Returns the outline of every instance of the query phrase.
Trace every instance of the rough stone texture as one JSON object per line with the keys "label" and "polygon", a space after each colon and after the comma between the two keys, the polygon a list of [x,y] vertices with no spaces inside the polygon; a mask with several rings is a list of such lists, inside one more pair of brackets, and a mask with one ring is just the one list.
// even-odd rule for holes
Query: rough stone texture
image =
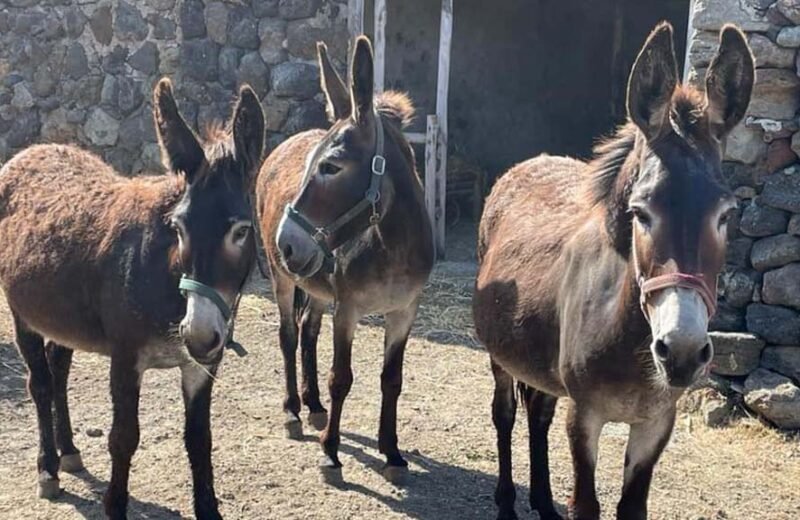
{"label": "rough stone texture", "polygon": [[800,173],[794,167],[780,172],[775,173],[764,178],[764,187],[759,200],[763,204],[776,208],[797,213],[800,213]]}
{"label": "rough stone texture", "polygon": [[274,68],[272,74],[272,88],[275,95],[282,97],[293,97],[301,99],[307,99],[312,97],[319,92],[319,88],[320,76],[318,67],[310,64],[299,62],[287,62],[279,65]]}
{"label": "rough stone texture", "polygon": [[797,0],[779,0],[774,4],[779,12],[795,25],[800,25],[800,2]]}
{"label": "rough stone texture", "polygon": [[704,388],[698,391],[701,395],[701,410],[705,424],[710,427],[719,427],[725,425],[733,412],[733,403],[724,394],[713,388]]}
{"label": "rough stone texture", "polygon": [[742,308],[749,304],[752,300],[753,292],[756,284],[761,282],[761,275],[755,271],[747,270],[733,270],[722,273],[719,278],[719,291],[721,299],[730,306],[737,308]]}
{"label": "rough stone texture", "polygon": [[788,27],[783,27],[779,32],[776,39],[776,43],[781,46],[791,48],[795,48],[800,47],[800,26],[792,26]]}
{"label": "rough stone texture", "polygon": [[84,131],[93,144],[98,145],[114,145],[118,138],[119,123],[101,108],[96,108],[91,111],[84,126]]}
{"label": "rough stone texture", "polygon": [[782,345],[800,344],[800,314],[788,308],[768,305],[760,303],[755,303],[748,306],[746,314],[747,330],[758,335],[767,341],[768,343]]}
{"label": "rough stone texture", "polygon": [[726,140],[725,147],[725,159],[751,165],[764,158],[766,153],[767,145],[763,140],[759,132],[740,123],[729,134]]}
{"label": "rough stone texture", "polygon": [[749,43],[754,56],[756,60],[756,68],[792,68],[795,57],[795,53],[793,49],[789,49],[778,46],[765,36],[760,34],[752,34],[749,38]]}
{"label": "rough stone texture", "polygon": [[762,298],[764,303],[787,306],[800,309],[800,263],[792,263],[765,273],[763,277]]}
{"label": "rough stone texture", "polygon": [[800,429],[800,389],[789,378],[763,368],[759,368],[750,374],[745,382],[745,404],[751,409],[755,411],[779,428],[788,429]]}
{"label": "rough stone texture", "polygon": [[[180,108],[191,127],[222,117],[227,118],[239,84],[246,81],[255,88],[269,117],[267,140],[275,145],[294,133],[313,126],[326,126],[316,66],[316,39],[327,39],[331,56],[339,69],[346,62],[347,34],[346,2],[339,0],[97,0],[42,0],[17,0],[0,8],[0,164],[31,142],[71,142],[93,150],[126,173],[160,169],[152,121],[151,88],[163,74],[173,79]],[[271,94],[271,70],[291,60],[292,64],[279,70],[293,72],[280,75],[281,97]],[[290,53],[287,23],[295,27]]]}
{"label": "rough stone texture", "polygon": [[800,106],[800,79],[794,71],[783,69],[773,69],[760,69],[757,75],[752,98],[746,114],[754,116],[778,119],[792,119]]}
{"label": "rough stone texture", "polygon": [[725,302],[719,302],[716,313],[711,319],[709,323],[709,329],[716,331],[734,332],[743,330],[746,324],[745,317],[745,312],[741,309],[735,308],[729,305]]}
{"label": "rough stone texture", "polygon": [[289,20],[301,18],[307,18],[313,16],[316,12],[320,5],[320,0],[280,0],[279,7],[279,13],[280,17]]}
{"label": "rough stone texture", "polygon": [[793,214],[790,218],[787,228],[787,233],[794,235],[800,235],[800,214]]}
{"label": "rough stone texture", "polygon": [[787,234],[782,234],[760,239],[754,243],[751,253],[751,262],[754,268],[760,271],[764,271],[770,269],[800,260],[800,237]]}
{"label": "rough stone texture", "polygon": [[761,364],[763,367],[793,379],[796,384],[800,384],[800,346],[771,346],[764,349],[762,353]]}
{"label": "rough stone texture", "polygon": [[792,149],[790,139],[775,139],[768,145],[767,152],[766,171],[773,172],[782,169],[793,164],[797,161],[798,157]]}
{"label": "rough stone texture", "polygon": [[787,229],[787,225],[789,218],[789,214],[785,211],[760,204],[758,198],[748,203],[744,208],[739,226],[743,234],[752,237],[764,237],[777,234],[782,233]]}
{"label": "rough stone texture", "polygon": [[796,132],[798,133],[793,134],[791,141],[791,147],[794,153],[796,154],[800,154],[800,132]]}
{"label": "rough stone texture", "polygon": [[695,5],[695,14],[693,22],[696,29],[718,31],[725,23],[736,23],[743,31],[755,31],[764,32],[770,29],[770,24],[756,8],[741,1],[719,0],[696,0]]}
{"label": "rough stone texture", "polygon": [[737,267],[744,267],[750,265],[750,255],[753,243],[753,239],[746,237],[741,237],[729,241],[726,256],[726,264]]}
{"label": "rough stone texture", "polygon": [[712,363],[712,372],[726,376],[743,376],[748,374],[758,367],[765,344],[764,340],[750,333],[715,332],[709,333],[714,350],[714,357]]}

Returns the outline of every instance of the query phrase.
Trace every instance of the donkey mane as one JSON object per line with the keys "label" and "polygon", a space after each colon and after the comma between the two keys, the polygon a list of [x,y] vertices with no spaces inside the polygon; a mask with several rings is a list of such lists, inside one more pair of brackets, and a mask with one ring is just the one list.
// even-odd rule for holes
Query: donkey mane
{"label": "donkey mane", "polygon": [[[639,140],[645,138],[636,125],[629,120],[625,124],[621,125],[611,137],[601,140],[593,149],[594,158],[588,163],[587,198],[590,206],[602,205],[611,210],[617,209],[621,199],[636,179],[636,173],[632,168],[625,165],[627,159],[636,146]],[[658,139],[649,145],[654,145],[666,135],[672,132],[690,144],[707,137],[701,130],[708,125],[704,125],[704,95],[692,86],[682,85],[676,88],[671,100],[668,124]]]}
{"label": "donkey mane", "polygon": [[415,113],[415,108],[412,101],[406,93],[395,91],[386,91],[376,98],[376,107],[377,111],[400,126],[403,129],[407,127],[412,123]]}

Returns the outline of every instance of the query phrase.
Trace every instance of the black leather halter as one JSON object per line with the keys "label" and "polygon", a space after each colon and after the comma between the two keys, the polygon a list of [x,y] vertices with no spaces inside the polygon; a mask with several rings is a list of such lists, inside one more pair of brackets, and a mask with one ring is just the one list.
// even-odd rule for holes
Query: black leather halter
{"label": "black leather halter", "polygon": [[333,253],[327,243],[328,238],[367,209],[371,207],[370,225],[375,225],[381,220],[377,205],[381,197],[381,187],[387,161],[383,155],[384,147],[384,132],[380,115],[375,113],[376,127],[376,149],[371,161],[371,173],[370,184],[363,197],[359,202],[328,225],[316,227],[290,203],[285,206],[285,216],[300,226],[315,243],[325,257],[322,268],[328,272],[332,272],[334,264]]}

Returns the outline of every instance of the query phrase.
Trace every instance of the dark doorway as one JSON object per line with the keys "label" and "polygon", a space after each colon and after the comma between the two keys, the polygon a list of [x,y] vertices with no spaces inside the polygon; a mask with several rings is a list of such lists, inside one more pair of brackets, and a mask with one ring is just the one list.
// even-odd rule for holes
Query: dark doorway
{"label": "dark doorway", "polygon": [[[492,0],[457,0],[454,7],[454,31],[452,45],[449,108],[450,152],[476,163],[486,171],[490,181],[513,164],[543,152],[588,158],[596,138],[612,131],[625,118],[624,99],[629,70],[648,33],[661,20],[669,20],[675,28],[675,44],[681,67],[685,53],[689,0]],[[387,48],[387,86],[410,91],[418,106],[417,130],[424,130],[424,115],[434,112],[440,1],[432,0],[388,1]]]}

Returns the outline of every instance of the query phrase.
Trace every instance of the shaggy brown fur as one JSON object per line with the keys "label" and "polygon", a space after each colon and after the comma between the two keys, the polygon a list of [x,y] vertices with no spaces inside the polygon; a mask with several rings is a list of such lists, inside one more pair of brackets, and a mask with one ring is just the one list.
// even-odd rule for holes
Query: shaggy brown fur
{"label": "shaggy brown fur", "polygon": [[[40,496],[51,497],[59,493],[57,470],[77,471],[83,468],[79,453],[73,444],[66,399],[66,383],[73,348],[111,356],[111,390],[115,413],[108,443],[112,458],[112,475],[105,499],[106,514],[112,518],[126,517],[128,472],[138,441],[138,396],[143,371],[149,368],[181,367],[186,411],[186,445],[192,467],[196,516],[204,518],[219,518],[213,484],[209,414],[212,379],[222,353],[218,344],[194,344],[175,328],[187,312],[187,304],[177,287],[182,273],[234,299],[253,263],[255,246],[251,236],[237,253],[223,252],[233,221],[252,218],[248,192],[263,144],[263,115],[256,97],[249,88],[242,88],[230,131],[202,146],[178,114],[170,83],[164,79],[156,86],[154,104],[157,130],[167,166],[179,175],[124,178],[93,154],[67,145],[36,145],[18,154],[0,170],[0,284],[14,318],[18,347],[29,369],[29,389],[37,408],[40,438],[39,471]],[[187,329],[202,328],[203,324],[187,323]],[[48,354],[45,358],[44,338],[48,339]],[[55,429],[51,407],[55,403]]]}
{"label": "shaggy brown fur", "polygon": [[[558,397],[570,397],[568,431],[573,461],[575,484],[569,512],[579,519],[597,519],[600,514],[594,488],[597,439],[604,422],[619,421],[631,424],[622,497],[616,518],[646,519],[647,497],[652,471],[671,431],[676,401],[687,378],[670,387],[656,371],[650,347],[650,329],[638,301],[637,272],[649,277],[664,274],[667,265],[680,272],[701,273],[713,281],[724,260],[723,211],[732,197],[721,183],[719,140],[740,120],[733,116],[720,127],[711,121],[713,113],[742,114],[753,86],[753,62],[743,34],[730,26],[722,31],[720,51],[708,73],[708,84],[725,84],[727,94],[708,101],[690,88],[678,86],[671,27],[662,24],[652,33],[631,72],[628,104],[631,121],[596,149],[596,157],[589,165],[573,159],[542,156],[515,166],[498,181],[486,203],[479,236],[479,270],[473,303],[476,333],[489,351],[496,384],[492,413],[498,436],[499,478],[495,496],[500,518],[516,518],[514,485],[511,476],[511,434],[516,412],[515,380],[527,411],[531,446],[531,506],[545,519],[560,518],[552,501],[547,454],[547,435]],[[641,221],[634,227],[630,201],[633,195],[661,218],[657,234],[647,232],[646,212],[635,217]],[[637,255],[631,252],[634,237]]]}

